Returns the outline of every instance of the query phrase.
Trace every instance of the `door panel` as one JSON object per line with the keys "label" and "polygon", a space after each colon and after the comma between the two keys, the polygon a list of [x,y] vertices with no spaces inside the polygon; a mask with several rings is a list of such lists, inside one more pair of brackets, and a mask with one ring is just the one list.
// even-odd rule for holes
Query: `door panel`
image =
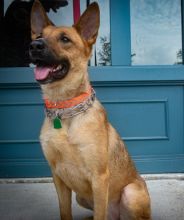
{"label": "door panel", "polygon": [[[183,77],[181,73],[179,77],[180,68],[177,72],[174,67],[172,74],[170,73],[168,79],[164,73],[163,69],[159,71],[163,78],[156,80],[157,71],[153,71],[149,70],[145,75],[136,71],[139,75],[139,81],[134,82],[131,71],[127,71],[126,67],[117,69],[120,74],[115,75],[116,69],[110,68],[107,69],[90,69],[92,82],[98,97],[107,110],[109,120],[118,131],[126,143],[129,152],[133,158],[140,173],[184,172],[184,164],[183,116],[183,81],[178,79]],[[43,156],[39,142],[39,135],[44,116],[43,102],[41,96],[41,91],[38,86],[34,81],[31,69],[27,69],[27,74],[22,78],[22,82],[17,83],[17,77],[9,77],[13,72],[8,72],[1,73],[0,94],[0,115],[1,119],[0,134],[0,177],[24,177],[49,176],[50,172],[46,161]],[[106,79],[102,76],[107,74]],[[140,72],[146,72],[146,69]],[[16,72],[15,76],[19,75]]]}

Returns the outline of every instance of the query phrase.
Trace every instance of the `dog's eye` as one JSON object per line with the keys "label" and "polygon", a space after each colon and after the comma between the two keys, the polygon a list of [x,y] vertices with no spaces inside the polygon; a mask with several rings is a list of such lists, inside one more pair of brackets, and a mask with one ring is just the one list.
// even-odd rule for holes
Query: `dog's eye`
{"label": "dog's eye", "polygon": [[40,34],[36,36],[36,39],[42,38],[42,33],[40,33]]}
{"label": "dog's eye", "polygon": [[65,36],[61,36],[60,40],[64,43],[68,43],[72,41],[67,37]]}

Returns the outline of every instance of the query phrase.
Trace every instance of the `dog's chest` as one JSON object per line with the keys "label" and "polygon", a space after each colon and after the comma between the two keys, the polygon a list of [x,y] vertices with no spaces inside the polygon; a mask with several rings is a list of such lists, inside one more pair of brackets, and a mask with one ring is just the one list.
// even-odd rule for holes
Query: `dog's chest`
{"label": "dog's chest", "polygon": [[43,151],[51,167],[53,172],[59,176],[65,183],[67,186],[77,193],[81,194],[88,193],[89,195],[90,188],[89,181],[90,175],[85,163],[85,159],[83,154],[79,145],[74,143],[72,139],[68,133],[65,129],[54,129],[46,123],[43,127],[41,134],[41,142]]}
{"label": "dog's chest", "polygon": [[90,194],[91,190],[91,187],[88,180],[86,170],[84,167],[80,167],[76,164],[73,162],[58,162],[56,165],[54,172],[59,176],[68,187],[78,194],[84,197],[86,197]]}

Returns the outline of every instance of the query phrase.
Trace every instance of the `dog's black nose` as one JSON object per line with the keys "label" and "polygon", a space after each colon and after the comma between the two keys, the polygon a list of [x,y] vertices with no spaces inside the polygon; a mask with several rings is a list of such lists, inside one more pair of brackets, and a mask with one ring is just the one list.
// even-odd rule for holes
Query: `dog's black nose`
{"label": "dog's black nose", "polygon": [[35,40],[31,42],[30,46],[29,50],[30,48],[30,51],[37,51],[37,52],[41,51],[45,49],[45,42],[41,39],[37,39],[39,40]]}

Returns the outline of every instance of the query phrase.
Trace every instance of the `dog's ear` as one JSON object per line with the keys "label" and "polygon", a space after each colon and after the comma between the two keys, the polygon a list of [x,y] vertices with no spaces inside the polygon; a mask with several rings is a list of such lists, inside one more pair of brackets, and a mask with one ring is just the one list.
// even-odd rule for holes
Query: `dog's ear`
{"label": "dog's ear", "polygon": [[45,27],[49,25],[53,25],[53,24],[49,19],[42,5],[39,1],[40,0],[35,0],[32,7],[31,14],[31,27],[32,39],[34,39],[40,36],[41,36],[42,32]]}
{"label": "dog's ear", "polygon": [[89,5],[89,6],[82,15],[79,19],[79,21],[74,25],[73,26],[78,32],[85,41],[87,41],[91,46],[94,42],[95,43],[98,33],[98,31],[100,23],[100,12],[98,4],[95,2]]}

